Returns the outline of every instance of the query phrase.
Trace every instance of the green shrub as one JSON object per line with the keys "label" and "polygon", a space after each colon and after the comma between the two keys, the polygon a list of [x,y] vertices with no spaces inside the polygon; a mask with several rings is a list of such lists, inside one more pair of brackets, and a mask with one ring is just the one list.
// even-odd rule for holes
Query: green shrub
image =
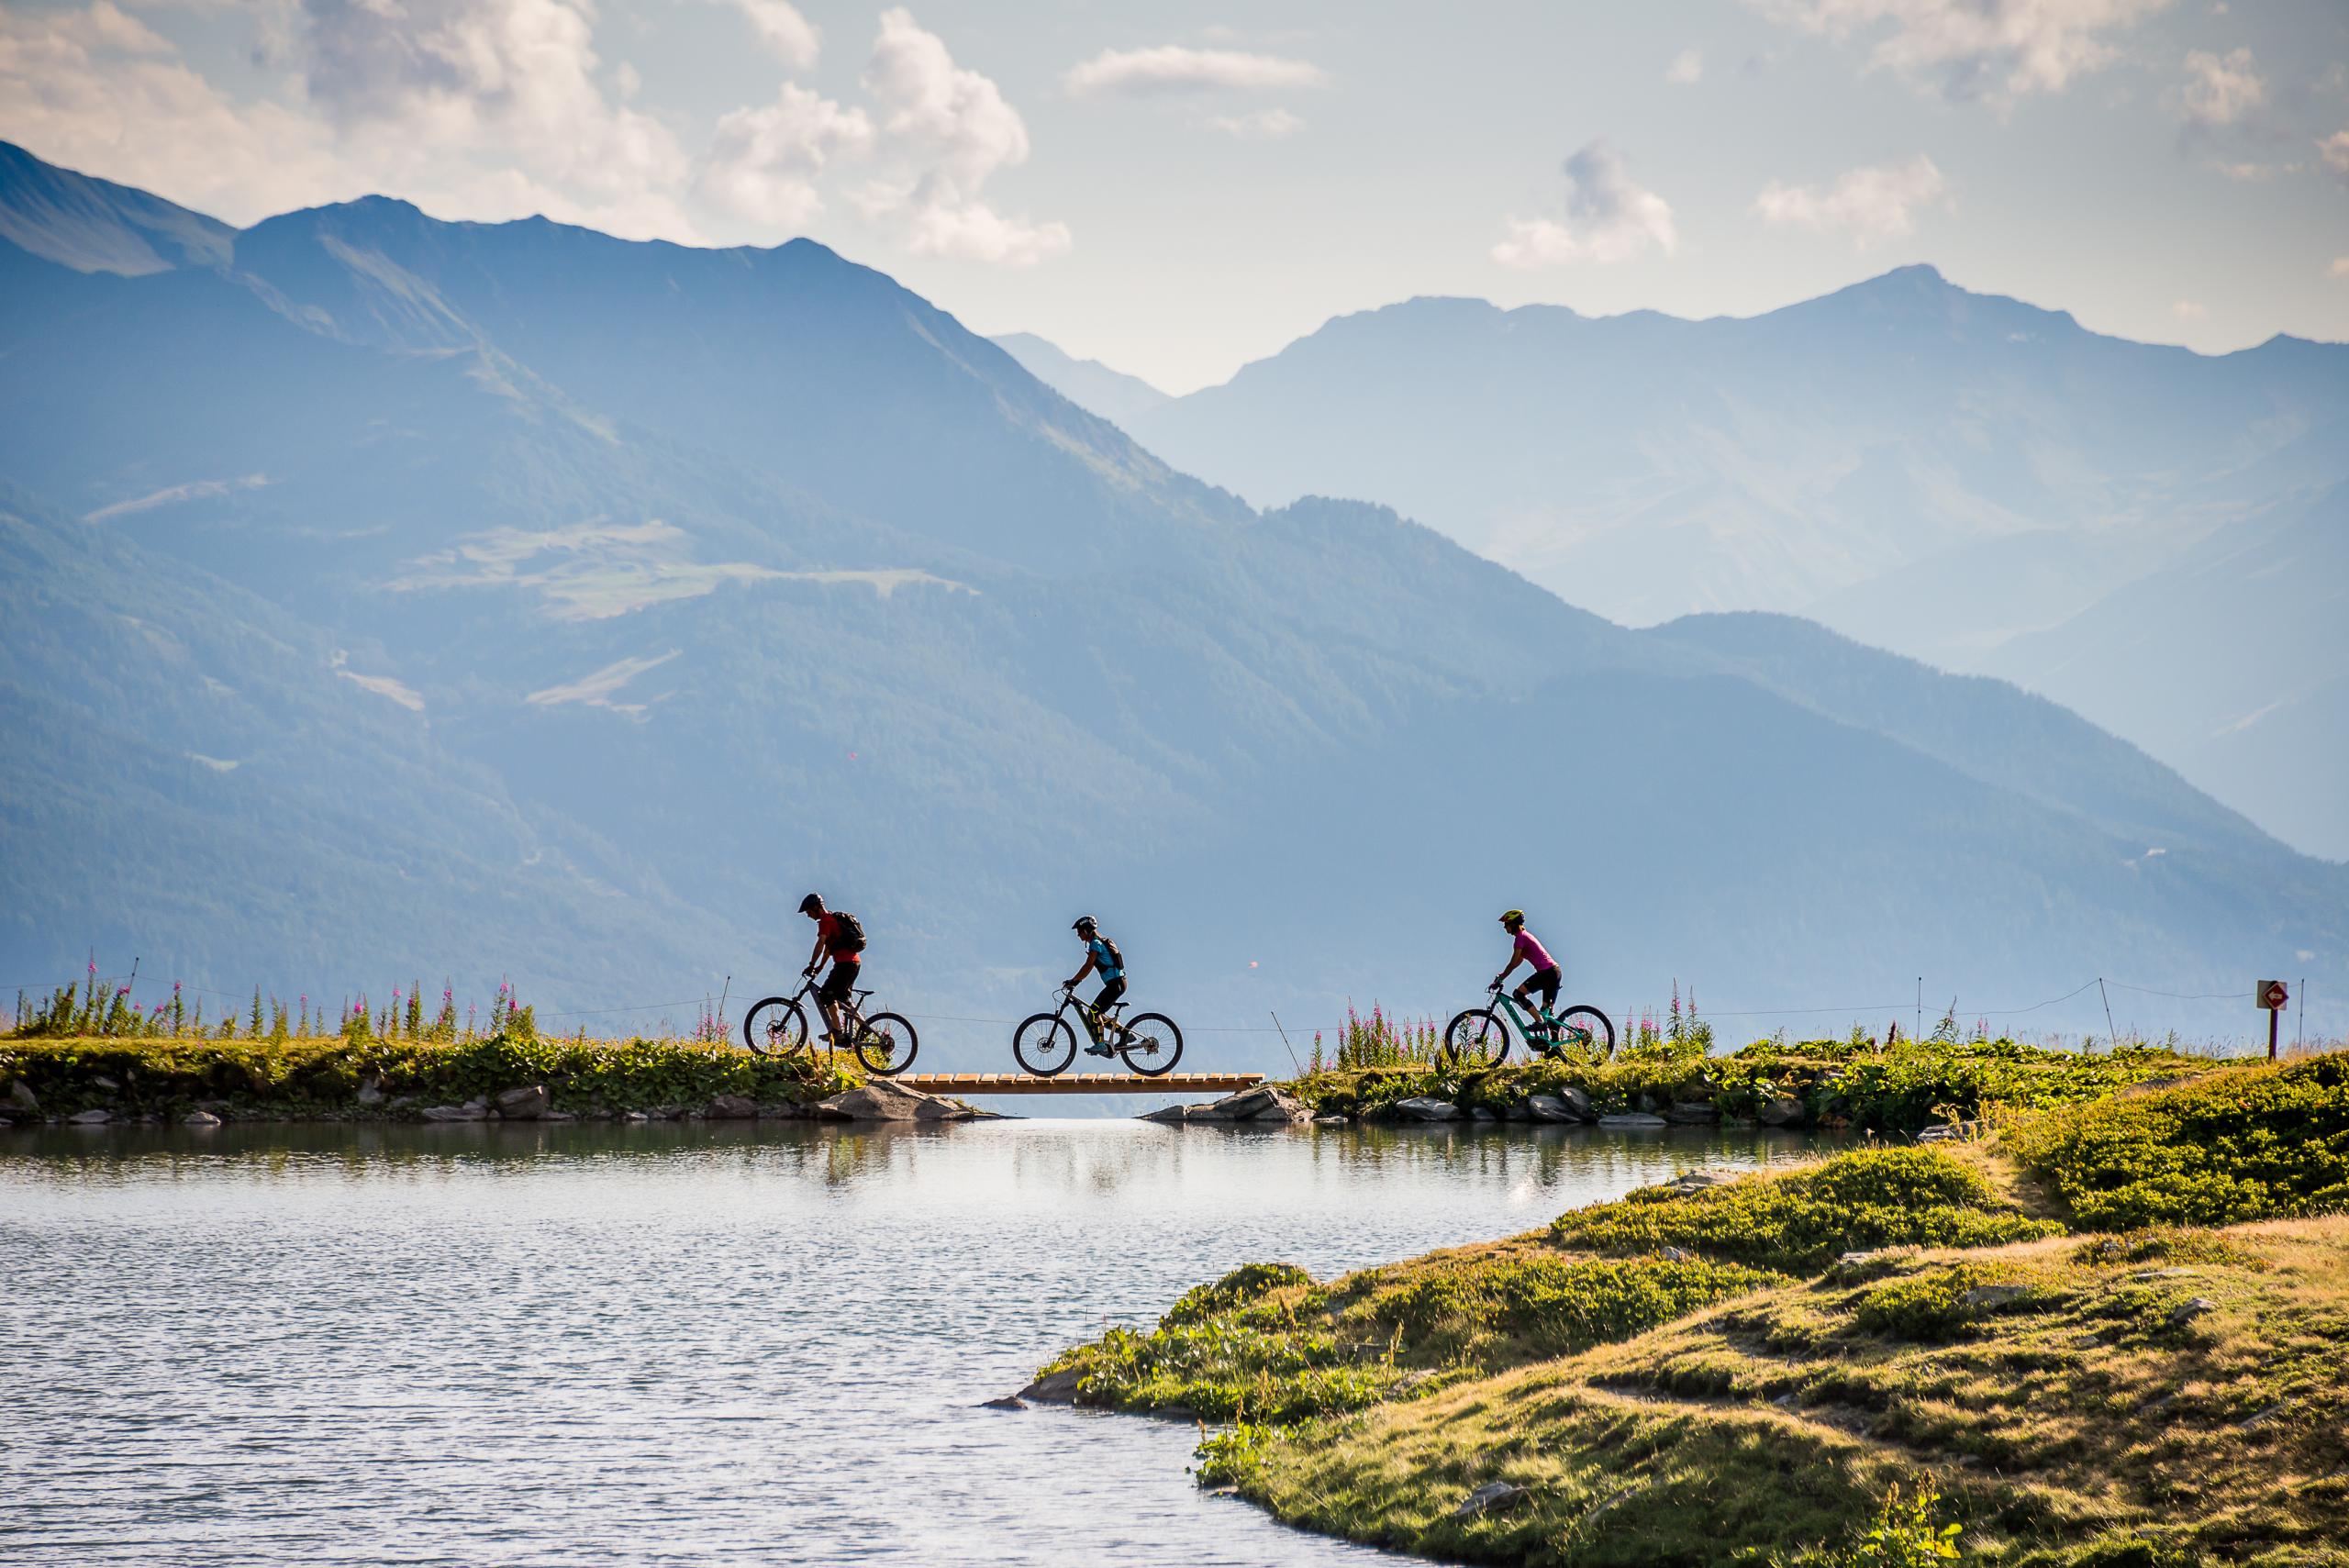
{"label": "green shrub", "polygon": [[2131,1230],[2156,1225],[2211,1226],[2349,1208],[2349,1057],[2332,1055],[2280,1065],[2235,1068],[2168,1090],[2079,1106],[2037,1118],[2008,1132],[2007,1144],[2085,1230]]}
{"label": "green shrub", "polygon": [[1212,1283],[1194,1287],[1176,1302],[1161,1321],[1170,1326],[1198,1322],[1211,1316],[1253,1302],[1276,1290],[1312,1284],[1311,1276],[1299,1266],[1283,1262],[1244,1264]]}
{"label": "green shrub", "polygon": [[1933,1341],[1950,1339],[1977,1317],[1977,1309],[1966,1302],[1967,1295],[1982,1283],[1979,1272],[1963,1264],[1901,1277],[1878,1285],[1861,1297],[1854,1316],[1854,1327],[1864,1332],[1912,1340]]}
{"label": "green shrub", "polygon": [[1659,1186],[1565,1214],[1553,1223],[1552,1237],[1564,1247],[1618,1255],[1679,1246],[1720,1260],[1787,1273],[1814,1273],[1845,1251],[1894,1245],[1987,1247],[2060,1232],[2062,1227],[2031,1218],[1996,1198],[1977,1171],[1946,1153],[1929,1149],[1854,1151],[1792,1175],[1749,1178],[1685,1195]]}

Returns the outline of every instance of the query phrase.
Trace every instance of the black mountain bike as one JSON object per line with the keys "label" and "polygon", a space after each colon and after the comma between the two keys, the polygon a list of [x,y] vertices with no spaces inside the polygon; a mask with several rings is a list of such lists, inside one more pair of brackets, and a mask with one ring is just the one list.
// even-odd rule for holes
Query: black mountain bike
{"label": "black mountain bike", "polygon": [[[912,1025],[903,1016],[885,1011],[865,1015],[863,1006],[874,992],[858,988],[843,1010],[854,1054],[872,1074],[887,1077],[902,1073],[913,1061],[918,1051],[918,1037]],[[801,1003],[816,986],[813,975],[805,975],[800,989],[788,997],[776,995],[759,1000],[747,1011],[742,1030],[747,1046],[758,1054],[791,1059],[807,1051],[809,1044],[808,1017]]]}
{"label": "black mountain bike", "polygon": [[1566,1051],[1592,1051],[1602,1061],[1612,1053],[1616,1036],[1611,1021],[1598,1008],[1577,1005],[1555,1012],[1525,1008],[1497,984],[1488,988],[1493,998],[1484,1006],[1464,1010],[1450,1020],[1441,1049],[1446,1061],[1475,1066],[1495,1065],[1506,1058],[1509,1046],[1509,1023],[1514,1023],[1531,1055],[1555,1056]]}
{"label": "black mountain bike", "polygon": [[[1013,1042],[1015,1059],[1026,1073],[1047,1078],[1066,1070],[1078,1051],[1078,1032],[1066,1017],[1073,1006],[1087,1038],[1096,1040],[1086,1009],[1075,1002],[1073,989],[1063,986],[1055,1010],[1032,1015],[1017,1027]],[[1117,1053],[1135,1074],[1155,1077],[1170,1072],[1180,1059],[1184,1044],[1178,1026],[1163,1015],[1145,1012],[1124,1023],[1116,1017],[1128,1004],[1120,1000],[1111,1004],[1102,1023]]]}

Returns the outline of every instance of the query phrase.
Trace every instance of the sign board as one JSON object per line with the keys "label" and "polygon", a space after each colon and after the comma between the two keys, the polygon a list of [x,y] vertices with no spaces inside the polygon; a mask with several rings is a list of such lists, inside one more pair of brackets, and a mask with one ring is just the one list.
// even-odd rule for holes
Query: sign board
{"label": "sign board", "polygon": [[2272,1011],[2285,1009],[2288,1001],[2288,993],[2285,983],[2279,980],[2264,980],[2256,983],[2256,1004],[2260,1008]]}

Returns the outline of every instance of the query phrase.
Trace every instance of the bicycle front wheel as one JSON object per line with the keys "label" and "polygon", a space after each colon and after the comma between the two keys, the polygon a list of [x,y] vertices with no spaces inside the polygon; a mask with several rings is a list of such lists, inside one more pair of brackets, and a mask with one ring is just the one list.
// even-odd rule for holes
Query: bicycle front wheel
{"label": "bicycle front wheel", "polygon": [[912,1024],[903,1017],[885,1010],[866,1019],[855,1040],[854,1053],[870,1073],[887,1078],[902,1072],[912,1063],[918,1051],[918,1038]]}
{"label": "bicycle front wheel", "polygon": [[791,997],[771,996],[753,1004],[744,1017],[743,1033],[747,1048],[763,1056],[794,1057],[807,1049],[808,1037],[807,1018],[799,1005]]}
{"label": "bicycle front wheel", "polygon": [[1447,1027],[1441,1050],[1446,1062],[1478,1067],[1497,1064],[1506,1058],[1509,1045],[1508,1029],[1495,1008],[1469,1009],[1455,1016]]}
{"label": "bicycle front wheel", "polygon": [[1138,1074],[1155,1077],[1170,1072],[1181,1058],[1183,1042],[1179,1028],[1163,1015],[1147,1012],[1130,1020],[1119,1046],[1119,1052],[1129,1069]]}
{"label": "bicycle front wheel", "polygon": [[1013,1049],[1016,1061],[1024,1072],[1041,1077],[1054,1076],[1071,1065],[1077,1049],[1075,1032],[1066,1020],[1055,1013],[1041,1013],[1025,1019],[1015,1031]]}

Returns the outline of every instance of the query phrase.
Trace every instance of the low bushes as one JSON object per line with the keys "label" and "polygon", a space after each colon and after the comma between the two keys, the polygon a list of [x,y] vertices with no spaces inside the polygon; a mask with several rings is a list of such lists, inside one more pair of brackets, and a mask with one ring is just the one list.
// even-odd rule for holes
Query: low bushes
{"label": "low bushes", "polygon": [[2021,1124],[2005,1134],[2005,1143],[2081,1229],[2122,1230],[2154,1225],[2218,1225],[2349,1207],[2349,1055],[2330,1055],[2279,1065],[2240,1068],[2158,1093],[2109,1099],[2055,1112]]}
{"label": "low bushes", "polygon": [[1855,1151],[1786,1176],[1738,1181],[1685,1195],[1656,1186],[1559,1217],[1550,1233],[1563,1246],[1615,1254],[1678,1247],[1759,1268],[1798,1273],[1820,1270],[1843,1251],[1901,1245],[1982,1247],[2059,1233],[2061,1226],[2030,1218],[1995,1195],[1978,1169],[1938,1150],[1918,1148]]}

